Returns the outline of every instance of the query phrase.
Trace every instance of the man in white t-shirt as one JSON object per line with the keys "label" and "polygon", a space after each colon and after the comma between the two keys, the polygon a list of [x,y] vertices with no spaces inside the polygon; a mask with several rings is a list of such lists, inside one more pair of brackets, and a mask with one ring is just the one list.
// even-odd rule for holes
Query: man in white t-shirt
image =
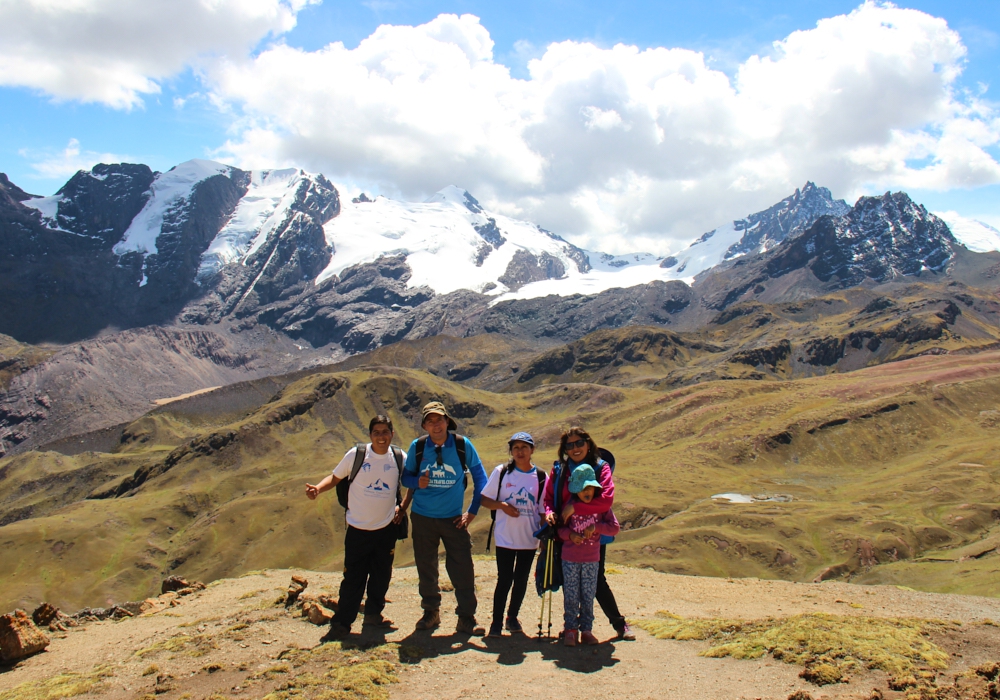
{"label": "man in white t-shirt", "polygon": [[[331,621],[330,631],[323,637],[323,641],[342,639],[350,633],[351,626],[356,619],[367,587],[367,598],[363,626],[390,627],[393,623],[382,616],[386,593],[390,583],[399,523],[404,516],[413,494],[410,490],[397,506],[400,467],[390,445],[395,432],[388,416],[378,415],[369,424],[370,443],[366,445],[364,458],[356,477],[350,481],[347,504],[344,569],[337,612]],[[334,470],[317,485],[306,484],[306,496],[311,499],[337,486],[342,480],[350,478],[358,451],[356,447],[348,451]]]}

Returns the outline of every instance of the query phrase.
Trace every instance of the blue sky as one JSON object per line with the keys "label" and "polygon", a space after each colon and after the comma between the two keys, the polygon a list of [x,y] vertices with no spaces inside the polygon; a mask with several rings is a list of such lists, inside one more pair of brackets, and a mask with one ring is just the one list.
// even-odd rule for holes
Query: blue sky
{"label": "blue sky", "polygon": [[[209,157],[243,166],[294,165],[324,172],[344,188],[416,199],[446,184],[462,185],[499,210],[529,218],[571,236],[604,240],[619,250],[638,240],[664,251],[708,226],[768,205],[808,178],[848,199],[886,189],[904,189],[933,210],[951,210],[1000,225],[999,116],[993,111],[1000,70],[1000,2],[922,0],[897,4],[924,14],[894,15],[883,5],[874,6],[912,49],[902,45],[888,60],[878,46],[861,46],[877,59],[827,75],[832,92],[849,91],[868,80],[864,71],[895,60],[893,70],[873,78],[907,84],[901,99],[914,101],[914,120],[857,87],[885,118],[864,134],[839,135],[838,123],[865,121],[865,111],[835,103],[794,137],[777,136],[780,148],[759,140],[764,132],[796,130],[787,113],[808,108],[782,101],[781,129],[764,124],[754,132],[751,153],[737,163],[722,153],[743,148],[749,137],[741,130],[712,145],[711,132],[690,138],[682,125],[673,144],[667,116],[692,108],[692,121],[728,99],[733,113],[719,123],[722,131],[749,108],[773,115],[777,109],[766,96],[740,102],[717,91],[720,74],[738,94],[737,78],[752,56],[830,62],[809,53],[809,44],[829,41],[835,55],[854,52],[850,21],[842,33],[817,31],[817,22],[848,16],[861,23],[859,2],[717,1],[689,2],[448,2],[372,0],[305,4],[307,0],[260,0],[279,14],[249,17],[242,9],[196,27],[178,24],[165,4],[162,20],[121,12],[104,23],[120,31],[151,32],[147,57],[141,42],[122,54],[106,53],[93,37],[45,20],[28,0],[19,8],[0,6],[0,52],[22,57],[22,63],[0,60],[0,170],[31,193],[51,194],[79,167],[101,160],[134,160],[162,170],[190,158]],[[399,55],[424,66],[412,81],[436,76],[435,100],[447,103],[423,120],[380,120],[379,114],[431,109],[401,87],[361,100],[356,93],[385,89],[384,82],[355,82],[350,103],[340,99],[338,73],[383,59],[401,46]],[[705,61],[675,68],[698,88],[698,96],[681,104],[653,97],[634,114],[628,111],[649,92],[644,85],[619,86],[626,75],[675,58],[653,58],[650,51],[661,47],[702,53]],[[465,95],[512,111],[497,121],[484,110],[469,112],[469,121],[484,120],[467,134],[452,125],[461,149],[450,142],[445,127]],[[663,156],[657,164],[646,161],[649,144],[631,142],[648,111],[659,113]],[[758,82],[757,91],[800,91],[810,78],[787,67]],[[936,68],[928,73],[906,63],[906,56],[931,43]],[[410,29],[367,51],[380,24]],[[480,23],[441,22],[442,14],[475,15]],[[543,58],[550,77],[532,76],[528,61]],[[639,58],[613,54],[617,43],[638,47]],[[573,65],[590,61],[596,66],[588,76],[571,75]],[[931,85],[949,66],[962,71],[943,85]],[[345,54],[334,59],[322,50],[332,42],[342,42]],[[789,36],[802,31],[815,33],[795,49]],[[450,70],[456,55],[471,66],[465,74]],[[959,39],[957,46],[933,19],[942,18]],[[158,57],[185,42],[191,45],[168,60]],[[573,42],[561,55],[547,49],[556,42]],[[449,41],[466,47],[462,55],[446,53]],[[586,124],[573,141],[568,120]],[[23,66],[51,62],[35,76]],[[100,71],[111,62],[118,72],[110,78]],[[850,85],[837,76],[853,69]],[[718,165],[689,167],[718,157]],[[119,0],[93,3],[107,10]],[[808,104],[826,98],[820,89]],[[776,52],[774,41],[793,47]],[[276,43],[297,51],[275,51]],[[342,140],[329,136],[343,127]]]}

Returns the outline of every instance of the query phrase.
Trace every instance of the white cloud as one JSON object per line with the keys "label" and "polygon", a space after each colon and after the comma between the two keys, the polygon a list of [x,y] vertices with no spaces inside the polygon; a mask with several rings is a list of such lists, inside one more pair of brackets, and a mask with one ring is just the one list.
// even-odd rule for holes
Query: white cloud
{"label": "white cloud", "polygon": [[39,178],[66,180],[80,170],[88,170],[98,163],[112,163],[127,162],[133,160],[128,156],[81,150],[80,142],[72,137],[65,148],[57,152],[46,151],[40,152],[23,149],[18,154],[31,161],[31,167]]}
{"label": "white cloud", "polygon": [[294,28],[296,13],[311,0],[0,0],[0,85],[32,88],[61,99],[103,103],[116,108],[132,108],[142,104],[142,95],[160,92],[159,82],[208,55],[242,56],[268,35],[277,35]]}
{"label": "white cloud", "polygon": [[570,41],[553,44],[528,64],[529,79],[517,80],[493,56],[493,41],[475,16],[442,15],[422,26],[381,26],[354,50],[335,42],[315,52],[274,45],[251,60],[222,62],[206,75],[217,100],[240,115],[233,137],[219,152],[244,165],[296,164],[388,193],[414,198],[456,183],[503,213],[528,217],[589,247],[625,252],[642,240],[658,252],[677,249],[701,232],[776,202],[809,179],[851,199],[864,192],[911,187],[944,189],[1000,182],[1000,166],[986,149],[1000,142],[1000,119],[980,96],[960,93],[955,86],[966,56],[960,37],[942,20],[921,12],[868,1],[849,14],[826,19],[775,44],[772,56],[748,58],[732,77],[710,67],[703,54],[680,48],[601,47]]}

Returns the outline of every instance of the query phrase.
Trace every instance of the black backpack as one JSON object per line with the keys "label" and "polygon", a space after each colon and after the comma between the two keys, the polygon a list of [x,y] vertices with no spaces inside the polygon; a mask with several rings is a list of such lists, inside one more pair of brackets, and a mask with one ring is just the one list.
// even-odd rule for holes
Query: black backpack
{"label": "black backpack", "polygon": [[[360,443],[355,446],[356,453],[351,472],[348,478],[343,479],[337,483],[336,488],[337,498],[340,504],[346,509],[348,508],[349,489],[351,484],[359,472],[363,464],[367,449],[367,444]],[[397,485],[397,506],[401,501],[401,481],[405,455],[399,447],[391,445],[390,449],[396,462],[399,473],[399,479]]]}
{"label": "black backpack", "polygon": [[[466,461],[467,439],[465,436],[456,433],[452,433],[455,439],[456,449],[463,472],[463,489],[467,488],[468,484],[468,475],[469,471]],[[415,466],[418,475],[421,467],[428,436],[424,435],[416,440]]]}
{"label": "black backpack", "polygon": [[[542,499],[544,487],[547,476],[545,472],[536,467],[536,473],[538,481],[537,499],[536,504]],[[486,551],[489,552],[491,543],[492,536],[495,526],[497,514],[496,510],[491,510],[491,524],[486,545]],[[508,474],[512,472],[514,468],[510,463],[505,467],[500,477],[496,496],[494,500],[499,501],[503,478]]]}

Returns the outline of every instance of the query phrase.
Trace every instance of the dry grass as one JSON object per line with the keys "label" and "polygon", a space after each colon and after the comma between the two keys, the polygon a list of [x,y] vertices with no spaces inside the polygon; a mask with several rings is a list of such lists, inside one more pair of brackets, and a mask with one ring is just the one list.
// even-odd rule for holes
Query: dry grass
{"label": "dry grass", "polygon": [[99,690],[106,679],[114,675],[110,668],[106,666],[99,666],[87,673],[62,673],[44,680],[27,682],[19,685],[7,691],[0,692],[0,700],[55,700],[61,698],[68,698],[81,695]]}
{"label": "dry grass", "polygon": [[139,658],[143,658],[163,652],[178,654],[182,653],[193,658],[197,658],[205,655],[218,647],[213,635],[178,635],[156,643],[143,649],[136,651],[134,655]]}
{"label": "dry grass", "polygon": [[268,670],[264,674],[274,671],[272,678],[279,673],[289,675],[288,680],[265,696],[265,700],[290,700],[300,698],[314,700],[389,700],[388,686],[398,682],[397,669],[400,650],[397,644],[382,645],[368,650],[345,648],[339,643],[322,645],[310,650],[291,649],[282,653],[281,657],[286,663]]}
{"label": "dry grass", "polygon": [[665,611],[653,618],[636,620],[635,624],[659,639],[704,640],[712,644],[700,655],[715,658],[728,656],[739,659],[757,659],[767,654],[786,663],[808,666],[820,675],[835,676],[855,668],[880,669],[894,675],[910,674],[919,668],[943,669],[947,667],[948,655],[926,638],[929,631],[946,626],[944,622],[914,619],[843,616],[818,613],[760,620],[686,619]]}

